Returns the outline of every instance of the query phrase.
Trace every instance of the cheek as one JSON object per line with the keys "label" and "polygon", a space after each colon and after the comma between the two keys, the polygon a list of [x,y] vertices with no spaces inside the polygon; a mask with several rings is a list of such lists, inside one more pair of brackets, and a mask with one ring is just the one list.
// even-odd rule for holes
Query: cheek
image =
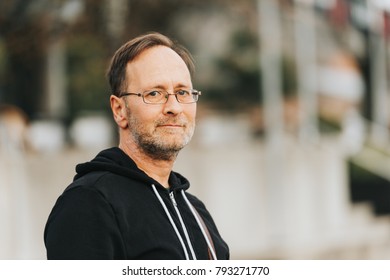
{"label": "cheek", "polygon": [[192,106],[192,108],[188,108],[184,113],[189,121],[194,122],[195,122],[196,114],[196,105]]}
{"label": "cheek", "polygon": [[144,110],[143,112],[139,111],[136,113],[137,129],[137,130],[147,134],[153,134],[156,129],[156,123],[158,122],[159,118],[159,114],[149,110],[148,111]]}

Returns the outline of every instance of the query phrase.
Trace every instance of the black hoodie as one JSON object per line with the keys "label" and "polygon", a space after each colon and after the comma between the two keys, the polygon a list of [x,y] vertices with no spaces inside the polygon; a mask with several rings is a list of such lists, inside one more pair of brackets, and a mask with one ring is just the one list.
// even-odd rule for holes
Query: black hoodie
{"label": "black hoodie", "polygon": [[[175,172],[171,172],[169,180],[170,190],[166,189],[139,169],[131,158],[118,148],[112,148],[100,152],[92,161],[77,165],[76,169],[77,173],[73,182],[58,199],[48,219],[45,229],[44,238],[48,259],[195,259],[209,259],[214,249],[218,259],[229,259],[229,250],[227,245],[221,237],[212,218],[201,201],[185,191],[190,187],[187,179]],[[208,233],[211,237],[210,246],[207,245]],[[203,222],[209,230],[204,230]],[[191,211],[192,206],[197,210]]]}

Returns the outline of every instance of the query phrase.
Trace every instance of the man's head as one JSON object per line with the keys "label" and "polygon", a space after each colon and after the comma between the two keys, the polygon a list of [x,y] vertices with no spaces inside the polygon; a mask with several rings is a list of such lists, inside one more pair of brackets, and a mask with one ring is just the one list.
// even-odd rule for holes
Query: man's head
{"label": "man's head", "polygon": [[[115,54],[110,67],[109,74],[110,83],[113,91],[110,100],[114,118],[119,127],[120,145],[123,149],[135,150],[152,158],[160,160],[173,160],[181,149],[190,141],[195,127],[196,103],[182,103],[183,99],[179,99],[174,94],[185,92],[192,92],[191,73],[194,69],[191,55],[182,47],[178,46],[165,36],[153,33],[136,38],[123,45]],[[164,97],[159,104],[149,104],[149,99],[145,97],[145,92],[152,92],[152,96],[157,92],[161,92]]]}
{"label": "man's head", "polygon": [[137,58],[143,51],[156,46],[165,46],[176,52],[183,60],[187,66],[191,76],[194,72],[195,68],[192,56],[187,49],[163,35],[158,33],[150,33],[148,34],[139,36],[129,41],[120,47],[115,53],[111,61],[107,74],[111,89],[111,93],[117,96],[126,86],[126,70],[127,64]]}

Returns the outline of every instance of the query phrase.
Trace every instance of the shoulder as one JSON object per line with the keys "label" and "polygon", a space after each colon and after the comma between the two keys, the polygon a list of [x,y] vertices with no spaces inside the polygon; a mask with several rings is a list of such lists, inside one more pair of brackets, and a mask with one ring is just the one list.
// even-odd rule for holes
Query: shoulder
{"label": "shoulder", "polygon": [[146,184],[144,184],[131,178],[113,173],[108,171],[95,171],[87,174],[77,179],[70,184],[64,191],[63,195],[73,192],[77,193],[80,192],[93,192],[98,193],[102,196],[107,198],[115,194],[119,195],[123,195],[125,191],[128,192],[135,191]]}
{"label": "shoulder", "polygon": [[94,221],[100,220],[109,221],[114,221],[116,216],[114,208],[115,208],[115,200],[109,197],[106,191],[101,187],[99,182],[110,174],[106,172],[93,172],[82,177],[72,182],[58,198],[55,203],[48,218],[47,227],[50,226],[62,224],[73,225],[70,227],[81,228],[86,224],[90,224]]}
{"label": "shoulder", "polygon": [[76,181],[69,185],[65,190],[58,198],[51,212],[51,216],[55,215],[68,213],[69,214],[77,214],[91,212],[95,212],[102,208],[110,208],[109,205],[110,204],[105,197],[103,193],[96,188],[93,188],[94,184],[84,184]]}
{"label": "shoulder", "polygon": [[75,204],[81,207],[85,204],[96,205],[96,207],[111,207],[116,213],[118,208],[123,209],[138,206],[140,201],[145,201],[153,194],[147,184],[128,177],[105,171],[98,171],[89,173],[79,178],[69,185],[58,199],[56,205],[60,205],[72,207]]}

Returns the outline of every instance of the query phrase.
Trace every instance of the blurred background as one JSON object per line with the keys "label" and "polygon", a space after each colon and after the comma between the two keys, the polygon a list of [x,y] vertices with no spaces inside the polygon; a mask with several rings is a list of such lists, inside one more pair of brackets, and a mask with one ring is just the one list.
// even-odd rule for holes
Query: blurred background
{"label": "blurred background", "polygon": [[198,107],[198,125],[193,141],[180,154],[174,169],[190,179],[192,192],[205,202],[219,227],[220,232],[230,246],[232,259],[390,259],[390,89],[389,78],[390,2],[386,0],[252,0],[239,1],[152,0],[7,0],[0,3],[0,259],[46,259],[42,231],[54,202],[73,178],[75,164],[90,160],[100,149],[116,145],[117,137],[109,106],[109,90],[105,72],[113,52],[122,44],[137,35],[151,31],[161,32],[179,41],[193,53],[197,69],[193,87],[203,92]]}

